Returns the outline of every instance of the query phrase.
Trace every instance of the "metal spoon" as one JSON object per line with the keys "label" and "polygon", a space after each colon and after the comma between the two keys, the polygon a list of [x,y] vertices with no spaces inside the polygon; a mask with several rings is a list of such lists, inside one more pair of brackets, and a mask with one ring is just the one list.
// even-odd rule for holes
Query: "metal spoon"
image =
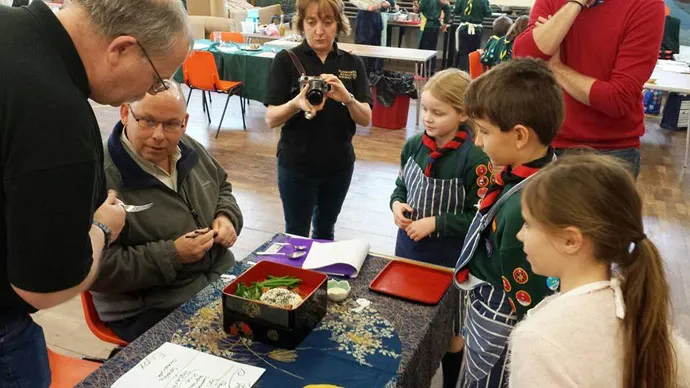
{"label": "metal spoon", "polygon": [[285,256],[290,259],[296,259],[306,255],[306,251],[298,251],[300,252],[285,253],[279,252],[275,253],[267,252],[256,252],[255,254],[258,256]]}
{"label": "metal spoon", "polygon": [[308,247],[305,245],[295,245],[291,243],[286,242],[283,242],[279,243],[275,243],[276,245],[285,246],[291,246],[297,251],[306,251]]}
{"label": "metal spoon", "polygon": [[150,203],[143,205],[127,205],[123,203],[120,205],[122,205],[126,212],[131,213],[143,211],[149,209],[153,204],[154,203]]}

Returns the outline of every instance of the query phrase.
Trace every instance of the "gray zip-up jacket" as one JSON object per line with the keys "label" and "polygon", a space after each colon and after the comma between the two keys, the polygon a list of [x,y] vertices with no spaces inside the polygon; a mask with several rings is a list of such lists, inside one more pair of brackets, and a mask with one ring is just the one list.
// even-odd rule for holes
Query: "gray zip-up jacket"
{"label": "gray zip-up jacket", "polygon": [[108,188],[117,190],[123,203],[137,205],[154,203],[150,209],[136,213],[127,213],[126,224],[119,238],[106,249],[101,260],[99,276],[91,289],[95,305],[101,319],[106,322],[120,320],[137,315],[149,309],[170,309],[184,303],[234,265],[234,256],[230,251],[217,244],[198,262],[183,265],[180,261],[174,246],[174,240],[184,234],[200,228],[209,227],[217,215],[223,214],[229,216],[239,236],[243,223],[243,218],[224,169],[200,144],[185,134],[179,144],[182,158],[176,163],[178,174],[178,192],[173,191],[151,175],[144,172],[125,150],[120,139],[123,132],[123,124],[117,123],[110,137],[105,150],[105,169]]}

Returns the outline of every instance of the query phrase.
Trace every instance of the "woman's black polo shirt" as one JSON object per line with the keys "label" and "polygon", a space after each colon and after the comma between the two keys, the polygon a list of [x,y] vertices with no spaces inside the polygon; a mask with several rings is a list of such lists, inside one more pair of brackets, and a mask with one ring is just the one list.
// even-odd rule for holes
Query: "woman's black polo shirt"
{"label": "woman's black polo shirt", "polygon": [[73,42],[52,11],[41,1],[34,1],[30,6],[21,8],[0,7],[0,118],[0,172],[2,183],[0,194],[0,317],[9,317],[36,311],[12,290],[10,284],[28,291],[43,293],[56,292],[76,286],[85,279],[92,265],[92,248],[88,234],[94,210],[105,198],[102,142],[97,122],[88,100],[90,90],[86,72]]}
{"label": "woman's black polo shirt", "polygon": [[[351,139],[355,135],[356,125],[345,106],[338,102],[328,98],[323,109],[311,120],[307,120],[302,112],[298,112],[283,125],[277,152],[278,164],[283,167],[300,170],[308,173],[340,171],[348,168],[356,161]],[[307,44],[305,39],[303,43],[293,49],[308,75],[332,74],[337,76],[358,101],[373,105],[365,67],[361,58],[339,49],[335,43],[324,64]],[[294,98],[299,92],[299,73],[284,49],[275,56],[270,74],[268,91],[264,101],[265,105],[279,106]]]}

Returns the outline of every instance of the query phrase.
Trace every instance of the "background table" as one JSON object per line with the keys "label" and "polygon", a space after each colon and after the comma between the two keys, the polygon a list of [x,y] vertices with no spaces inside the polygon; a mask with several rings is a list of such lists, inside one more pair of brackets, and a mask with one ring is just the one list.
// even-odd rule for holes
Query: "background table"
{"label": "background table", "polygon": [[[352,286],[352,299],[365,298],[371,301],[372,305],[395,329],[402,345],[401,359],[397,374],[390,386],[417,388],[428,386],[439,365],[440,360],[447,349],[451,335],[453,313],[458,307],[458,293],[452,286],[437,306],[428,306],[411,303],[369,291],[368,285],[388,262],[387,258],[370,254],[365,262],[358,278],[349,280]],[[176,310],[146,333],[129,345],[83,381],[79,386],[84,387],[100,387],[109,386],[151,352],[165,342],[169,341],[182,323],[194,315],[194,311],[189,311],[187,303]],[[261,251],[273,242],[282,242],[287,240],[287,236],[279,234],[256,250]],[[201,291],[200,295],[207,294],[214,288],[223,287],[217,283]],[[247,262],[242,262],[235,270],[246,269]],[[255,256],[251,254],[246,260],[254,260]],[[256,385],[261,387],[261,379]]]}
{"label": "background table", "polygon": [[[690,95],[690,74],[666,71],[655,69],[650,79],[655,79],[654,83],[646,82],[644,88],[651,90],[655,90],[678,93],[684,95]],[[690,114],[688,117],[688,127],[686,130],[686,143],[683,169],[687,168],[690,145]]]}

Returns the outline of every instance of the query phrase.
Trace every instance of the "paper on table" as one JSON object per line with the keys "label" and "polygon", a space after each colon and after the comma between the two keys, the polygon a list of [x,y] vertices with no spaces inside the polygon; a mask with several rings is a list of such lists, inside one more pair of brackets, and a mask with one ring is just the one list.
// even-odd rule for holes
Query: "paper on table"
{"label": "paper on table", "polygon": [[302,266],[305,269],[311,269],[321,271],[329,274],[342,276],[357,277],[358,273],[362,266],[368,254],[370,248],[368,243],[358,240],[347,240],[343,241],[322,243],[316,242],[312,243],[310,250]]}
{"label": "paper on table", "polygon": [[204,353],[178,345],[166,342],[160,347],[145,358],[113,384],[113,388],[145,387],[150,388],[184,388],[188,387],[203,388],[251,388],[265,371],[265,369],[239,363]]}

